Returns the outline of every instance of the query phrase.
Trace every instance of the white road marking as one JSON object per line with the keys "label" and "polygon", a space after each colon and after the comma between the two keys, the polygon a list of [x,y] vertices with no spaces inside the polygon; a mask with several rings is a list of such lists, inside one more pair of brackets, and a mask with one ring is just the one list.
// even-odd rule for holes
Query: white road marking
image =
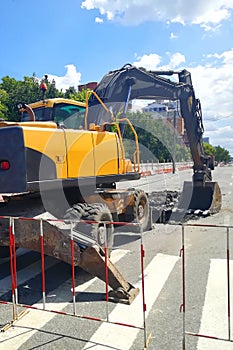
{"label": "white road marking", "polygon": [[[41,264],[40,260],[39,260],[34,263],[30,265],[25,268],[18,271],[17,274],[17,284],[18,286],[24,283],[35,276],[37,274],[41,273]],[[0,295],[4,294],[10,290],[11,292],[11,277],[10,275],[2,279],[0,279]],[[46,270],[59,263],[54,259],[47,256],[45,258],[45,270]]]}
{"label": "white road marking", "polygon": [[[36,310],[31,309],[29,313],[25,315],[19,320],[17,322],[17,327],[12,327],[7,330],[7,332],[1,334],[1,341],[3,341],[3,346],[4,350],[6,349],[17,350],[21,346],[41,328],[48,322],[54,318],[57,314],[44,311]],[[72,298],[71,291],[68,295],[67,288],[67,281],[62,284],[55,291],[51,291],[50,295],[56,295],[56,302],[46,303],[46,309],[60,311],[64,309],[71,302],[63,302],[68,298]],[[126,255],[129,252],[126,250],[117,250],[112,252],[111,261],[115,263]],[[81,292],[87,289],[91,284],[95,282],[97,278],[96,277],[91,279],[87,282],[80,285],[76,287],[76,292]],[[43,305],[41,303],[37,303],[33,305],[42,309]],[[28,279],[27,273],[24,278]],[[0,350],[2,349],[0,343]],[[71,286],[71,283],[68,284]],[[21,272],[25,271],[25,269]]]}
{"label": "white road marking", "polygon": [[[220,338],[228,339],[228,321],[227,298],[227,264],[225,259],[211,259],[210,267],[205,297],[205,302],[203,307],[201,323],[199,334],[214,336]],[[228,342],[204,338],[199,338],[198,343],[197,350],[232,350],[233,347],[232,342]],[[230,276],[231,286],[233,286],[233,262],[231,259],[230,264]],[[233,324],[233,309],[231,306],[231,324]],[[233,307],[233,302],[232,291],[231,292],[231,304]],[[233,341],[233,335],[231,331],[231,338]]]}
{"label": "white road marking", "polygon": [[[22,248],[18,248],[17,251],[17,257],[21,256],[27,253],[28,253],[29,250]],[[9,261],[9,257],[4,257],[6,258],[1,258],[0,261],[0,265],[4,264]]]}
{"label": "white road marking", "polygon": [[[160,254],[157,254],[145,270],[145,299],[147,307],[146,317],[147,316],[175,265],[179,258],[179,257]],[[94,334],[84,348],[85,349],[97,350],[116,349],[123,349],[125,350],[130,349],[137,335],[140,330],[135,328],[126,327],[116,328],[121,326],[113,324],[103,323]],[[141,292],[129,307],[121,304],[118,304],[110,314],[108,319],[112,322],[121,322],[127,324],[135,325],[141,327],[143,324],[142,299]],[[139,282],[135,287],[141,288],[141,282]],[[126,308],[128,308],[128,313],[126,309]]]}

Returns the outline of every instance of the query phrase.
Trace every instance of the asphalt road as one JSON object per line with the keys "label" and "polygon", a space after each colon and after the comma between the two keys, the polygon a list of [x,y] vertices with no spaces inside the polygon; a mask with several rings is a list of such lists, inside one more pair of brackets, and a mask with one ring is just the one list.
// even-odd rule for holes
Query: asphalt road
{"label": "asphalt road", "polygon": [[[0,349],[19,349],[23,350],[42,349],[100,349],[134,350],[143,349],[148,338],[148,349],[173,350],[183,349],[184,327],[186,332],[199,333],[220,338],[225,340],[214,340],[185,334],[186,349],[192,350],[215,349],[232,349],[232,342],[225,341],[230,337],[233,341],[233,315],[230,323],[227,315],[227,229],[223,227],[213,227],[213,225],[233,225],[233,203],[232,199],[233,167],[217,167],[213,173],[214,180],[218,181],[221,189],[223,202],[221,212],[215,215],[190,221],[190,224],[203,224],[203,227],[189,226],[184,229],[185,265],[185,313],[179,311],[183,301],[182,264],[180,253],[182,246],[181,226],[175,225],[165,225],[157,224],[154,229],[143,234],[142,241],[139,235],[128,232],[118,232],[115,236],[112,259],[128,281],[142,290],[141,278],[140,249],[142,242],[145,254],[145,295],[146,311],[145,330],[137,328],[143,326],[143,314],[142,295],[140,294],[130,306],[104,302],[105,284],[78,268],[76,270],[76,314],[110,320],[110,322],[103,322],[42,311],[31,310],[6,331],[0,333]],[[71,286],[71,266],[46,257],[46,308],[72,313],[73,309]],[[17,254],[18,302],[42,307],[40,264],[39,254],[19,249]],[[150,192],[158,190],[180,190],[184,180],[190,180],[192,175],[191,169],[174,174],[154,175],[133,183],[122,183],[119,187],[138,187]],[[11,300],[11,282],[9,274],[9,261],[6,259],[0,262],[0,295],[1,300]],[[12,306],[0,304],[0,323],[2,327],[12,319]],[[233,254],[232,239],[233,230],[229,230],[230,266]],[[130,327],[114,324],[118,322],[135,326]],[[233,275],[230,268],[229,275],[233,282]],[[233,312],[230,307],[230,317]]]}

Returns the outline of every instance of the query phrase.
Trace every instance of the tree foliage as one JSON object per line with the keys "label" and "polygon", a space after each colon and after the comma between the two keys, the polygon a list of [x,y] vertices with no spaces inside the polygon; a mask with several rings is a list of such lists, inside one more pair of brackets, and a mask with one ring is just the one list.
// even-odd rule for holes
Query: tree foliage
{"label": "tree foliage", "polygon": [[[136,113],[130,113],[128,117],[134,126],[137,133],[138,137],[141,159],[148,159],[155,160],[160,162],[173,161],[184,161],[190,159],[190,153],[186,146],[180,142],[179,136],[172,125],[168,121],[163,118],[158,118],[154,119],[149,113],[134,112]],[[131,142],[125,141],[126,147],[127,156],[133,159],[134,147],[132,147],[132,140],[134,140],[134,135],[129,126],[125,127],[124,139],[127,140],[131,140]]]}
{"label": "tree foliage", "polygon": [[215,157],[215,161],[219,162],[223,162],[227,163],[231,161],[231,157],[228,150],[219,146],[215,147],[207,143],[205,143],[203,144],[204,148],[204,151],[206,155],[214,155]]}
{"label": "tree foliage", "polygon": [[223,162],[227,163],[231,161],[231,157],[229,153],[230,152],[226,150],[226,149],[219,146],[215,147],[215,160],[218,162]]}
{"label": "tree foliage", "polygon": [[0,118],[2,119],[6,119],[7,114],[8,110],[6,103],[7,101],[8,96],[7,95],[6,91],[2,89],[0,89]]}
{"label": "tree foliage", "polygon": [[205,155],[209,156],[214,155],[215,155],[215,149],[211,144],[207,143],[203,143],[204,151]]}
{"label": "tree foliage", "polygon": [[[40,85],[41,83],[34,73],[32,77],[26,77],[22,80],[17,80],[8,76],[3,77],[0,86],[0,118],[12,121],[16,121],[20,120],[20,114],[18,109],[18,105],[24,103],[28,104],[43,99],[43,93],[40,89]],[[47,86],[47,90],[44,98],[53,98],[59,97],[64,98],[71,98],[80,101],[85,101],[86,91],[84,90],[80,92],[73,87],[71,87],[64,92],[56,88],[55,80],[49,81],[47,79],[43,79]]]}

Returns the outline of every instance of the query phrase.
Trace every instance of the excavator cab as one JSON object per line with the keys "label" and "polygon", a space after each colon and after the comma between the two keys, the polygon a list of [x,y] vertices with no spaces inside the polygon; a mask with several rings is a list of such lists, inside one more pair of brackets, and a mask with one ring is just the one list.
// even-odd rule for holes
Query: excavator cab
{"label": "excavator cab", "polygon": [[38,122],[55,122],[58,126],[71,129],[83,129],[84,125],[84,120],[86,107],[84,103],[73,100],[64,99],[60,98],[55,98],[51,99],[43,100],[30,104],[30,106],[25,104],[20,106],[21,116],[21,122],[35,121]]}

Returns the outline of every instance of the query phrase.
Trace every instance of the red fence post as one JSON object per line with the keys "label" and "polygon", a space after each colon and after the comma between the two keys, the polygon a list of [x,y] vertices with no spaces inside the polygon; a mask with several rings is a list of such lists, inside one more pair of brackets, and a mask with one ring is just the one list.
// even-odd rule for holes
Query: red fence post
{"label": "red fence post", "polygon": [[70,222],[70,238],[71,256],[71,261],[72,279],[72,288],[73,306],[73,313],[75,316],[76,312],[76,300],[75,283],[75,273],[74,256],[74,247],[73,230],[73,222]]}
{"label": "red fence post", "polygon": [[13,219],[11,216],[9,219],[9,234],[10,252],[10,267],[11,277],[12,291],[12,295],[13,313],[13,320],[17,319],[17,313],[15,295],[16,285],[15,266],[16,268],[15,258],[16,260],[15,253],[15,237],[13,231]]}
{"label": "red fence post", "polygon": [[108,322],[109,320],[109,314],[108,303],[109,299],[108,290],[109,277],[108,272],[108,250],[109,248],[107,244],[107,227],[105,222],[104,225],[105,231],[104,229],[105,235],[105,243],[104,248],[105,266],[105,285],[106,303],[106,317]]}
{"label": "red fence post", "polygon": [[228,315],[228,339],[230,342],[231,338],[231,311],[230,294],[230,259],[229,242],[229,227],[227,227],[227,247],[226,251],[227,255],[227,291]]}
{"label": "red fence post", "polygon": [[144,250],[142,237],[143,233],[142,225],[140,225],[140,243],[141,263],[141,267],[142,285],[142,297],[143,315],[143,320],[144,338],[144,348],[147,348],[147,341],[146,324],[146,317],[145,313],[146,311],[145,292],[145,283],[144,268],[144,264],[145,252]]}
{"label": "red fence post", "polygon": [[186,329],[185,320],[185,313],[186,309],[185,300],[185,254],[184,235],[184,225],[182,225],[182,247],[180,251],[180,253],[182,260],[182,303],[180,307],[180,311],[183,312],[183,332],[182,345],[182,349],[185,350],[186,346],[186,342],[185,338],[186,332],[185,327]]}
{"label": "red fence post", "polygon": [[43,309],[45,309],[45,305],[46,301],[45,296],[45,271],[44,254],[44,242],[43,225],[43,221],[44,220],[40,219],[40,241],[41,259],[41,267],[42,285],[42,289],[43,305]]}

